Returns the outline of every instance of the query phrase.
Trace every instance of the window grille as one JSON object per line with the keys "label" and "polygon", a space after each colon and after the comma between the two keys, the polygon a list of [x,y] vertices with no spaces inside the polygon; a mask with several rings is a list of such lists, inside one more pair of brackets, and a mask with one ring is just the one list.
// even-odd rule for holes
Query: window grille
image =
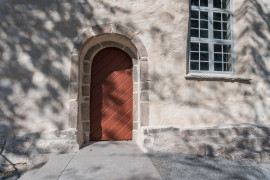
{"label": "window grille", "polygon": [[233,25],[232,0],[190,0],[190,6],[189,41],[189,72],[208,73],[234,73],[233,45]]}

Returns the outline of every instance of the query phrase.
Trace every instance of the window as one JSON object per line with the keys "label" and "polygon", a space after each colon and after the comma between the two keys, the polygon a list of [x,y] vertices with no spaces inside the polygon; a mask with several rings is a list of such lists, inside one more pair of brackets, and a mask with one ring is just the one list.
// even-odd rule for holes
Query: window
{"label": "window", "polygon": [[190,0],[190,30],[189,34],[190,38],[189,47],[189,72],[208,73],[233,73],[233,47],[232,24],[232,0]]}

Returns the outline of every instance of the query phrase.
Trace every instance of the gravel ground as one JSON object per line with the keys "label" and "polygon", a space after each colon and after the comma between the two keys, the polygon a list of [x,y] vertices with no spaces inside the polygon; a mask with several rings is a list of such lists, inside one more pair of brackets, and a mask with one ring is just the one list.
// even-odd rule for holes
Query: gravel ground
{"label": "gravel ground", "polygon": [[266,180],[270,180],[270,163],[259,163],[255,161],[249,160],[238,160],[226,159],[218,157],[213,157],[190,155],[177,154],[153,153],[148,153],[149,157],[152,161],[153,165],[157,168],[163,179],[170,180],[170,179],[175,180],[186,180],[184,179],[191,180],[200,180],[204,179],[211,180],[240,180],[244,179],[251,180],[255,179]]}

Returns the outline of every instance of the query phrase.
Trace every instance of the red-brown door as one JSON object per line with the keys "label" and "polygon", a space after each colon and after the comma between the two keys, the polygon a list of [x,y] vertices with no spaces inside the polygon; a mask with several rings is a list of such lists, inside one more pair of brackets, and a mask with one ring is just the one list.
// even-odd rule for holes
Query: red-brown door
{"label": "red-brown door", "polygon": [[92,64],[91,77],[90,100],[90,140],[128,140],[132,139],[133,113],[133,98],[132,100],[133,92],[132,61],[128,54],[117,48],[107,48],[102,50],[95,56]]}

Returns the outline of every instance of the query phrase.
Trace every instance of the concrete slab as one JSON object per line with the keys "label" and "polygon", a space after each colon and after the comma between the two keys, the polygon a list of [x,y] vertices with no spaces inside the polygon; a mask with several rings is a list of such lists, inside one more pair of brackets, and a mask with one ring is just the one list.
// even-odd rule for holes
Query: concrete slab
{"label": "concrete slab", "polygon": [[101,141],[93,143],[93,144],[82,149],[78,152],[59,178],[60,180],[77,179],[81,180],[86,179],[115,180],[122,179],[128,180],[129,179],[147,179],[151,180],[157,179],[161,179],[159,174],[148,157],[140,150],[136,144],[130,141]]}
{"label": "concrete slab", "polygon": [[30,178],[35,176],[35,174],[41,169],[29,169],[28,171],[27,169],[27,173],[26,171],[20,179],[19,177],[19,180],[23,180],[32,179]]}
{"label": "concrete slab", "polygon": [[37,172],[33,174],[28,174],[25,178],[24,176],[20,179],[24,180],[28,179],[43,180],[52,180],[56,179],[63,180],[72,180],[76,179],[81,180],[87,180],[91,179],[100,180],[127,180],[131,179],[154,180],[160,180],[161,177],[146,154],[140,150],[138,146],[134,142],[128,141],[101,141],[95,142],[83,148],[74,154],[69,154],[59,155],[54,157]]}
{"label": "concrete slab", "polygon": [[20,178],[20,180],[26,180],[33,179],[33,178],[38,180],[57,179],[62,173],[66,167],[72,159],[73,158],[75,154],[60,154],[62,155],[57,155],[53,157],[41,168],[32,172],[27,173]]}

